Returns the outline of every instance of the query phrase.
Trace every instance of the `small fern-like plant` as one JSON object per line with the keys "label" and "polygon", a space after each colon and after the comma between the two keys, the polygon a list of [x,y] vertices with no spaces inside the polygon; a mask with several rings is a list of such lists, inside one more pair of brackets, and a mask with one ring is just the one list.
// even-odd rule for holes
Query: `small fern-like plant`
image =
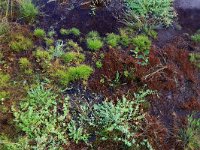
{"label": "small fern-like plant", "polygon": [[200,118],[194,118],[194,115],[190,115],[188,118],[188,125],[185,129],[181,129],[180,132],[179,137],[183,143],[184,147],[185,150],[195,150],[200,149]]}
{"label": "small fern-like plant", "polygon": [[20,8],[20,13],[21,15],[26,21],[31,22],[35,20],[37,15],[39,14],[39,10],[38,9],[32,2],[32,0],[22,0],[19,2]]}
{"label": "small fern-like plant", "polygon": [[139,22],[141,23],[139,24],[148,25],[155,26],[162,25],[167,26],[171,25],[176,14],[173,7],[173,0],[125,0],[125,2],[127,10],[125,14],[127,22],[129,25],[135,24]]}
{"label": "small fern-like plant", "polygon": [[[39,86],[29,91],[27,96],[26,99],[20,102],[19,106],[13,106],[12,109],[15,118],[14,120],[16,124],[26,135],[30,142],[32,140],[31,149],[58,149],[62,147],[62,145],[67,143],[67,137],[66,132],[67,126],[65,122],[66,122],[68,113],[68,98],[66,98],[63,102],[57,98],[57,95],[55,94],[50,90],[45,89],[43,85],[39,85]],[[62,112],[58,112],[57,109],[58,109],[58,105],[62,107]]]}
{"label": "small fern-like plant", "polygon": [[142,123],[144,119],[145,114],[141,111],[140,106],[145,102],[145,98],[147,95],[152,93],[152,91],[148,90],[146,91],[142,91],[135,95],[135,99],[131,101],[126,99],[125,97],[117,101],[116,105],[112,102],[105,101],[99,104],[95,104],[91,106],[85,104],[79,105],[78,114],[76,110],[75,113],[76,113],[75,118],[71,120],[70,124],[68,126],[69,132],[69,136],[77,142],[82,141],[88,143],[88,139],[94,134],[96,135],[96,141],[111,141],[123,144],[128,147],[134,147],[141,148],[140,141],[146,141],[146,145],[149,145],[146,139],[140,140],[136,135],[142,128]]}

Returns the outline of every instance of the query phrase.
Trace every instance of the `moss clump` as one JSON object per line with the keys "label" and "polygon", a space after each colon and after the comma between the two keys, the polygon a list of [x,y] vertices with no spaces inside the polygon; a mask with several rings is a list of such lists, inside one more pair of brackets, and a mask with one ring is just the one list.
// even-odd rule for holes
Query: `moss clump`
{"label": "moss clump", "polygon": [[3,52],[0,51],[0,64],[1,62],[2,61],[4,57]]}
{"label": "moss clump", "polygon": [[50,46],[54,44],[54,40],[50,38],[45,38],[45,40],[46,46]]}
{"label": "moss clump", "polygon": [[31,63],[27,58],[20,58],[19,63],[20,69],[26,74],[30,74],[28,75],[32,74]]}
{"label": "moss clump", "polygon": [[127,34],[125,29],[121,29],[119,30],[120,34],[120,44],[123,46],[127,47],[130,43],[130,39],[128,35],[129,34]]}
{"label": "moss clump", "polygon": [[65,85],[66,85],[70,82],[72,82],[76,80],[87,80],[93,71],[93,70],[90,66],[84,65],[80,65],[75,67],[70,67],[66,70],[56,70],[56,72],[52,75],[58,79],[59,79],[60,84]]}
{"label": "moss clump", "polygon": [[70,51],[73,50],[78,51],[82,51],[82,49],[77,43],[72,40],[68,40],[70,41],[67,41],[66,46],[67,44],[66,50]]}
{"label": "moss clump", "polygon": [[62,28],[61,30],[60,28],[60,33],[63,35],[69,35],[69,30]]}
{"label": "moss clump", "polygon": [[44,50],[40,48],[38,48],[35,53],[34,55],[36,59],[36,60],[43,69],[48,69],[51,65],[50,61],[52,58],[52,57],[49,52]]}
{"label": "moss clump", "polygon": [[81,33],[80,30],[74,27],[70,29],[63,29],[63,27],[60,31],[61,34],[64,35],[71,35],[69,34],[76,36],[80,36]]}
{"label": "moss clump", "polygon": [[88,49],[93,50],[91,51],[96,51],[103,47],[103,42],[101,40],[97,39],[89,39],[91,38],[87,39],[87,45]]}
{"label": "moss clump", "polygon": [[93,69],[89,66],[85,65],[82,65],[74,67],[70,67],[68,68],[68,72],[70,80],[71,81],[78,80],[80,79],[87,80],[93,71]]}
{"label": "moss clump", "polygon": [[70,33],[76,36],[80,36],[80,32],[81,33],[79,29],[75,28],[71,28],[70,31]]}
{"label": "moss clump", "polygon": [[70,52],[66,53],[63,55],[62,56],[63,61],[66,63],[72,62],[76,62],[80,63],[84,61],[85,60],[85,56],[83,54],[74,52]]}
{"label": "moss clump", "polygon": [[33,48],[33,43],[31,39],[27,38],[26,38],[22,35],[17,35],[17,37],[16,35],[12,41],[11,41],[9,45],[10,47],[13,51],[18,52],[29,50]]}
{"label": "moss clump", "polygon": [[107,44],[113,47],[116,47],[118,44],[120,40],[120,36],[113,33],[109,33],[108,35],[107,33],[106,42]]}
{"label": "moss clump", "polygon": [[68,85],[68,84],[70,81],[69,75],[67,71],[65,70],[61,70],[59,69],[55,71],[52,75],[54,77],[56,77],[56,81],[57,81],[62,85],[66,85],[64,86]]}
{"label": "moss clump", "polygon": [[34,30],[34,35],[39,38],[44,38],[46,34],[44,30],[39,28],[38,28]]}
{"label": "moss clump", "polygon": [[88,33],[86,41],[88,49],[93,50],[91,51],[96,51],[103,47],[103,42],[102,42],[100,37],[98,33],[99,32],[93,31],[92,31]]}
{"label": "moss clump", "polygon": [[4,99],[9,98],[10,95],[9,92],[5,91],[0,91],[0,102],[3,102]]}
{"label": "moss clump", "polygon": [[91,31],[87,34],[87,38],[100,38],[100,36],[98,32],[96,31]]}
{"label": "moss clump", "polygon": [[1,22],[0,23],[0,36],[7,33],[9,30],[9,25],[7,21],[3,21]]}
{"label": "moss clump", "polygon": [[132,39],[132,44],[134,44],[138,49],[142,51],[143,50],[149,50],[151,45],[151,42],[147,36],[143,35],[140,35],[136,36],[136,37]]}
{"label": "moss clump", "polygon": [[2,72],[1,70],[0,72],[0,88],[5,87],[7,86],[10,79],[10,75]]}
{"label": "moss clump", "polygon": [[103,65],[101,61],[102,60],[97,60],[99,61],[96,61],[96,66],[99,70],[100,67],[101,69]]}
{"label": "moss clump", "polygon": [[26,68],[30,67],[31,63],[30,62],[27,58],[20,58],[19,61],[20,68],[24,69],[28,69]]}
{"label": "moss clump", "polygon": [[38,62],[45,61],[50,61],[51,60],[51,56],[49,52],[44,50],[40,48],[38,48],[35,53],[35,56]]}
{"label": "moss clump", "polygon": [[35,20],[37,15],[38,15],[39,11],[37,7],[33,4],[31,0],[22,0],[22,2],[21,0],[19,4],[20,6],[20,14],[26,21],[30,22]]}

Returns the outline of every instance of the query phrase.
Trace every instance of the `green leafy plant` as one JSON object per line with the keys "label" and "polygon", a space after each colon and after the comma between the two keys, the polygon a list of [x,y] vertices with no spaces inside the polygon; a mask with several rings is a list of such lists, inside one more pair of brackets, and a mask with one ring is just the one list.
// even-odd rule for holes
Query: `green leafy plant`
{"label": "green leafy plant", "polygon": [[191,62],[196,66],[199,68],[200,68],[200,53],[190,53],[189,56],[190,63]]}
{"label": "green leafy plant", "polygon": [[33,47],[33,43],[31,39],[27,38],[23,37],[25,36],[20,35],[16,35],[10,43],[10,45],[9,43],[11,49],[16,52],[26,51],[32,49]]}
{"label": "green leafy plant", "polygon": [[184,147],[185,150],[193,150],[200,149],[200,119],[198,118],[194,118],[194,115],[190,115],[188,118],[188,125],[185,129],[181,129],[180,132],[179,137],[183,143]]}
{"label": "green leafy plant", "polygon": [[167,26],[171,25],[176,14],[173,7],[173,0],[131,0],[125,0],[125,2],[127,10],[125,13],[125,23],[129,25],[135,25],[138,23],[142,24],[142,26],[147,26],[145,25],[151,26],[155,26],[162,25]]}
{"label": "green leafy plant", "polygon": [[110,34],[107,34],[106,40],[107,44],[113,47],[116,47],[118,44],[120,40],[120,36],[113,33],[108,33]]}
{"label": "green leafy plant", "polygon": [[193,35],[192,34],[191,39],[192,41],[198,43],[200,43],[200,33],[197,33]]}
{"label": "green leafy plant", "polygon": [[151,44],[151,42],[147,36],[143,35],[140,35],[136,36],[136,37],[132,39],[132,43],[136,46],[135,50],[130,50],[134,53],[134,57],[138,59],[139,60],[138,63],[142,65],[144,65],[148,64],[149,53]]}
{"label": "green leafy plant", "polygon": [[38,28],[34,30],[34,35],[39,38],[44,38],[46,34],[44,30],[39,28]]}
{"label": "green leafy plant", "polygon": [[147,28],[146,27],[145,32],[146,34],[152,38],[155,39],[157,38],[158,34],[156,31],[150,28],[151,29]]}
{"label": "green leafy plant", "polygon": [[69,135],[70,138],[76,142],[74,143],[78,144],[79,141],[84,141],[86,143],[88,142],[89,134],[85,133],[84,134],[84,129],[81,127],[77,127],[76,123],[73,119],[72,121],[70,121],[68,125]]}
{"label": "green leafy plant", "polygon": [[11,139],[7,137],[8,136],[2,134],[1,136],[0,134],[0,149],[5,150],[22,150],[31,149],[30,144],[29,146],[29,141],[27,137],[14,138],[13,140],[13,138]]}
{"label": "green leafy plant", "polygon": [[[32,142],[29,146],[33,149],[58,149],[62,147],[63,145],[67,143],[67,137],[66,133],[67,125],[66,123],[69,110],[68,109],[68,97],[63,100],[59,100],[57,95],[55,94],[50,90],[45,89],[43,85],[40,85],[35,88],[28,91],[28,94],[25,100],[21,101],[18,106],[13,106],[12,109],[15,118],[14,120],[16,124],[26,135],[29,141],[33,141]],[[57,112],[58,108],[62,107],[62,112]]]}
{"label": "green leafy plant", "polygon": [[[142,90],[137,94],[135,94],[135,99],[131,101],[127,100],[124,96],[122,99],[118,100],[116,104],[112,102],[105,101],[99,104],[95,104],[91,106],[92,105],[85,103],[81,104],[78,108],[78,113],[75,109],[76,119],[72,119],[68,125],[69,133],[70,138],[74,139],[76,142],[83,141],[87,143],[89,138],[95,133],[96,137],[96,141],[106,141],[106,140],[124,144],[127,148],[130,147],[137,149],[141,149],[145,147],[151,149],[152,148],[146,139],[136,136],[138,132],[142,129],[142,123],[144,120],[144,115],[140,109],[140,106],[145,102],[145,98],[148,94],[152,94],[152,90],[145,90],[147,91]],[[146,143],[145,145],[141,144],[142,142]]]}
{"label": "green leafy plant", "polygon": [[141,50],[141,51],[146,49],[150,49],[151,43],[151,42],[147,36],[143,35],[140,35],[136,36],[136,37],[132,39],[131,43],[133,44]]}
{"label": "green leafy plant", "polygon": [[38,9],[32,2],[32,0],[22,0],[19,2],[20,8],[20,13],[21,15],[26,21],[31,22],[35,20],[37,15],[39,14],[39,10]]}
{"label": "green leafy plant", "polygon": [[65,63],[73,62],[80,63],[84,61],[85,59],[85,55],[80,53],[73,52],[69,52],[64,54],[63,53],[62,58]]}

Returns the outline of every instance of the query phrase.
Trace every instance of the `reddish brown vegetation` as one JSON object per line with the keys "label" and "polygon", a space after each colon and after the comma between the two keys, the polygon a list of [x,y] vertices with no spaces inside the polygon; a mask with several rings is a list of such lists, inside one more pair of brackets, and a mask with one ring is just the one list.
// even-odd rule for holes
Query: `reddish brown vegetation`
{"label": "reddish brown vegetation", "polygon": [[165,142],[165,140],[167,136],[167,131],[166,127],[164,127],[162,123],[156,118],[152,116],[146,116],[146,121],[147,121],[146,123],[147,125],[145,129],[146,134],[150,142],[154,147],[156,149],[160,149],[167,150],[168,146]]}
{"label": "reddish brown vegetation", "polygon": [[[159,117],[160,122],[155,118],[148,118],[147,136],[151,134],[151,142],[156,149],[163,149],[176,148],[180,149],[180,142],[177,141],[177,137],[180,127],[184,126],[185,117],[188,111],[196,110],[200,110],[199,97],[199,91],[198,82],[199,84],[198,71],[189,60],[189,54],[188,50],[189,46],[187,39],[179,37],[161,49],[155,46],[152,46],[149,58],[149,65],[145,66],[139,65],[132,56],[129,55],[126,51],[122,51],[111,49],[106,53],[103,62],[103,67],[99,70],[97,69],[89,82],[89,86],[91,89],[101,93],[106,97],[114,99],[123,95],[133,96],[130,95],[135,92],[145,85],[149,88],[158,91],[159,97],[154,95],[149,98],[152,107],[151,108],[150,113],[155,116]],[[115,80],[116,72],[119,72],[121,76],[120,80],[120,84],[113,88],[109,85]],[[127,78],[122,75],[125,70],[128,70],[131,74],[131,78]],[[101,82],[101,78],[105,78],[104,82]],[[173,132],[173,135],[169,134]]]}
{"label": "reddish brown vegetation", "polygon": [[[94,74],[89,82],[89,84],[90,88],[98,92],[99,92],[103,93],[106,97],[111,98],[111,97],[115,99],[122,96],[123,95],[136,90],[136,85],[134,81],[134,68],[135,62],[133,57],[129,55],[124,52],[120,52],[120,51],[113,49],[111,49],[103,55],[105,55],[103,62],[103,65],[101,69],[96,69]],[[119,79],[120,84],[114,83],[116,78],[116,73],[119,73]],[[126,78],[124,75],[124,71],[129,71],[130,75],[131,78]],[[111,84],[116,84],[112,87]],[[104,80],[103,82],[100,80]]]}
{"label": "reddish brown vegetation", "polygon": [[[126,94],[128,90],[132,89],[136,90],[136,85],[142,85],[147,84],[150,89],[159,90],[159,91],[168,90],[172,90],[177,91],[181,87],[185,86],[186,82],[198,83],[197,71],[193,65],[189,62],[188,57],[188,52],[183,49],[179,49],[171,44],[161,49],[154,47],[152,47],[149,60],[149,65],[145,66],[142,66],[136,63],[135,59],[129,55],[125,52],[121,52],[117,50],[112,49],[105,53],[105,56],[102,69],[99,70],[97,69],[89,83],[91,88],[108,96],[114,95],[121,96],[120,94]],[[123,86],[119,86],[113,91],[109,85],[110,81],[114,81],[116,76],[117,71],[121,76],[120,80]],[[128,79],[123,76],[125,69],[131,73],[131,78]],[[119,94],[118,89],[122,90],[125,89],[125,91],[120,93]],[[100,82],[102,78],[106,79],[104,83]]]}
{"label": "reddish brown vegetation", "polygon": [[180,106],[181,109],[183,109],[191,111],[199,111],[200,109],[200,102],[194,97],[193,97],[181,105]]}

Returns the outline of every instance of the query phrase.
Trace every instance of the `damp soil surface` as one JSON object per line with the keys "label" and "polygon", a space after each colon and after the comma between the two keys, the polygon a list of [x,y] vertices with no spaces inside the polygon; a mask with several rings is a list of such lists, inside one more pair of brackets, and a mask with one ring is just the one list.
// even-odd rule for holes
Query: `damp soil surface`
{"label": "damp soil surface", "polygon": [[54,1],[48,2],[47,0],[45,4],[45,2],[39,3],[37,4],[41,10],[41,11],[43,15],[41,16],[37,25],[38,26],[42,28],[50,30],[53,29],[59,33],[60,28],[65,28],[65,29],[74,27],[78,28],[81,32],[81,33],[86,34],[92,30],[95,31],[99,32],[101,35],[105,35],[107,33],[117,32],[119,27],[123,26],[122,24],[118,22],[116,18],[113,16],[113,12],[104,7],[102,7],[96,8],[95,12],[92,12],[90,5],[86,4],[83,2],[77,1],[61,5]]}

